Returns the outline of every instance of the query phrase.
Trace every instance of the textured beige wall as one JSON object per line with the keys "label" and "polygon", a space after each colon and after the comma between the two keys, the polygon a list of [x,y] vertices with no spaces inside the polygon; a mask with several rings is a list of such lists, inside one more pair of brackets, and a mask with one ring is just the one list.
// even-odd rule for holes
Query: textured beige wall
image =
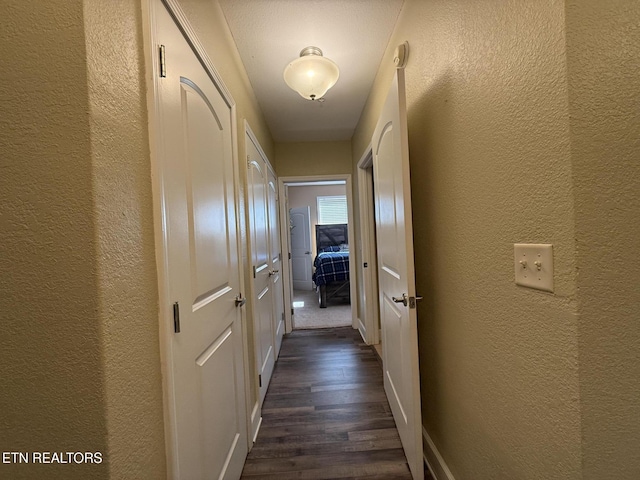
{"label": "textured beige wall", "polygon": [[2,189],[2,287],[1,308],[5,332],[0,350],[2,368],[0,449],[4,451],[101,451],[105,460],[99,465],[0,465],[0,478],[162,478],[165,474],[164,447],[158,349],[157,301],[150,193],[150,172],[141,61],[140,3],[134,0],[104,3],[77,0],[39,3],[36,9],[31,2],[2,2],[3,76],[0,88],[2,99]]}
{"label": "textured beige wall", "polygon": [[104,364],[108,452],[110,478],[158,479],[166,477],[162,383],[160,368],[158,312],[158,282],[156,274],[150,157],[149,153],[141,10],[140,0],[84,0],[84,8],[91,137],[92,191],[94,210],[98,296],[98,312],[102,326],[102,360]]}
{"label": "textured beige wall", "polygon": [[[3,332],[0,336],[0,451],[107,451],[101,326],[98,309],[95,220],[92,192],[92,174],[82,2],[63,0],[48,2],[37,12],[31,2],[3,1],[0,10],[1,63],[4,71],[0,83],[0,229],[2,236],[0,243],[0,315]],[[107,462],[97,466],[39,465],[0,465],[0,478],[105,478],[107,471]]]}
{"label": "textured beige wall", "polygon": [[566,7],[572,154],[574,171],[579,304],[579,345],[584,471],[584,479],[616,478],[628,480],[640,478],[640,257],[636,254],[640,238],[640,3],[634,0],[588,1],[569,0]]}
{"label": "textured beige wall", "polygon": [[325,185],[323,186],[296,186],[288,187],[288,194],[289,208],[294,208],[308,206],[310,207],[310,215],[312,251],[311,262],[317,254],[315,231],[315,227],[317,224],[317,196],[329,196],[346,195],[346,185]]}
{"label": "textured beige wall", "polygon": [[[564,33],[564,2],[558,1],[407,0],[352,143],[355,160],[361,157],[368,143],[394,69],[389,57],[396,45],[408,39],[411,53],[406,71],[417,290],[426,298],[419,306],[420,356],[424,426],[457,480],[479,478],[506,479],[579,478],[581,466],[574,224]],[[514,286],[513,244],[517,242],[553,243],[555,260],[555,295]]]}
{"label": "textured beige wall", "polygon": [[337,142],[311,142],[277,143],[275,147],[275,163],[274,168],[279,176],[300,176],[346,174],[352,173],[351,146],[351,141],[341,141]]}

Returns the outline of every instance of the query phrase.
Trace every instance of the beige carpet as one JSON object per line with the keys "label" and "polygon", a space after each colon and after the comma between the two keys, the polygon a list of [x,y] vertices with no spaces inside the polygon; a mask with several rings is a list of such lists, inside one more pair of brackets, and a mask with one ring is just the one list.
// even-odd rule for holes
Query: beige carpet
{"label": "beige carpet", "polygon": [[352,326],[351,305],[345,301],[331,299],[327,301],[327,308],[319,308],[318,293],[314,291],[310,291],[294,290],[294,301],[293,305],[294,309],[293,324],[293,329],[303,329],[324,328],[346,326]]}

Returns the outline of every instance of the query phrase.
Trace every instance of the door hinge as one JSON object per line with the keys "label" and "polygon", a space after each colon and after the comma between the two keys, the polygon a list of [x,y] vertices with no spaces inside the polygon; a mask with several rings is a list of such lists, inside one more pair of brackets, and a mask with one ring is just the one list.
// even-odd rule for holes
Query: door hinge
{"label": "door hinge", "polygon": [[256,276],[256,267],[254,264],[253,269],[253,277],[255,280]]}
{"label": "door hinge", "polygon": [[159,49],[159,59],[160,75],[161,79],[166,77],[166,73],[165,52],[165,46],[160,44]]}
{"label": "door hinge", "polygon": [[263,375],[259,374],[259,386],[261,389],[262,385],[262,376]]}
{"label": "door hinge", "polygon": [[291,308],[291,313],[292,317],[294,314],[294,310],[295,309]]}
{"label": "door hinge", "polygon": [[282,312],[281,317],[281,318],[284,322],[285,318],[285,314],[286,313]]}
{"label": "door hinge", "polygon": [[173,305],[173,310],[174,328],[174,332],[176,333],[180,333],[180,319],[179,308],[179,304],[180,303],[176,302]]}
{"label": "door hinge", "polygon": [[288,259],[291,260],[291,254],[289,251],[288,255]]}

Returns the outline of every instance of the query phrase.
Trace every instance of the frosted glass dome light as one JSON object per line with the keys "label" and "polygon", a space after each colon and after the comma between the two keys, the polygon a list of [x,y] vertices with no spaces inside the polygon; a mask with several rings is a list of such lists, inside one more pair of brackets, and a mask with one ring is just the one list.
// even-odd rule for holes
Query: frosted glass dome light
{"label": "frosted glass dome light", "polygon": [[288,86],[297,92],[304,98],[310,100],[317,100],[324,96],[327,91],[336,83],[339,77],[339,70],[337,65],[329,59],[322,56],[322,51],[316,47],[307,47],[300,52],[300,57],[294,60],[285,68],[283,76]]}

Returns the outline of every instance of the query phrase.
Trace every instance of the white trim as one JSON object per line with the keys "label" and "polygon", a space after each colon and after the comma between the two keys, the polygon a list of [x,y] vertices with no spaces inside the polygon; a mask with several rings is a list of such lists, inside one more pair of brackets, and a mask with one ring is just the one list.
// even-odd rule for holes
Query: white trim
{"label": "white trim", "polygon": [[[369,144],[358,163],[358,197],[360,213],[360,233],[362,253],[359,261],[358,270],[363,281],[362,293],[364,297],[359,299],[363,309],[361,313],[364,320],[364,339],[367,344],[379,344],[381,338],[379,333],[378,322],[379,314],[377,280],[377,257],[374,232],[375,222],[373,215],[373,193],[371,188],[373,183],[372,171],[373,159],[371,143]],[[368,268],[363,268],[366,262]]]}
{"label": "white trim", "polygon": [[446,464],[446,463],[429,435],[423,425],[422,427],[422,431],[425,448],[423,453],[425,462],[426,462],[435,480],[455,480],[455,478]]}
{"label": "white trim", "polygon": [[[245,269],[243,253],[243,242],[242,233],[240,227],[240,222],[244,221],[245,213],[241,207],[244,203],[240,201],[244,190],[241,186],[241,176],[239,164],[239,142],[237,124],[237,108],[235,103],[229,94],[231,109],[232,156],[234,175],[234,199],[237,225],[236,228],[236,236],[238,257],[239,279],[239,283],[240,291],[246,291],[246,284]],[[241,312],[242,337],[243,349],[243,363],[245,386],[245,405],[247,437],[247,449],[250,450],[253,444],[251,440],[251,422],[249,414],[251,410],[251,380],[254,372],[250,365],[249,357],[249,353],[252,349],[249,340],[249,333],[246,327],[247,323],[247,309],[242,307]],[[219,84],[227,91],[221,79]],[[220,92],[224,97],[224,92]]]}
{"label": "white trim", "polygon": [[292,277],[289,238],[289,217],[288,212],[289,208],[288,204],[287,189],[279,176],[278,178],[278,188],[280,215],[281,220],[280,225],[281,233],[280,238],[281,242],[282,262],[282,276],[284,295],[285,331],[286,334],[291,333],[292,329],[292,304],[293,300],[292,295]]}
{"label": "white trim", "polygon": [[259,432],[261,426],[262,420],[259,398],[252,411],[251,416],[251,430],[249,438],[251,439],[250,446],[250,450],[255,442]]}
{"label": "white trim", "polygon": [[362,169],[366,169],[373,166],[373,162],[372,149],[372,145],[373,144],[369,143],[357,164],[358,168]]}
{"label": "white trim", "polygon": [[262,422],[262,418],[260,415],[257,427],[255,431],[255,435],[252,438],[252,444],[254,444],[256,442],[260,429]]}
{"label": "white trim", "polygon": [[[353,207],[353,189],[351,175],[348,175],[346,182],[347,197],[348,219],[348,227],[349,241],[350,245],[355,244],[354,214]],[[350,273],[350,291],[352,323],[352,328],[357,329],[358,327],[357,312],[357,276],[351,275]],[[350,262],[353,263],[353,258]]]}
{"label": "white trim", "polygon": [[365,343],[370,344],[367,342],[366,333],[366,327],[365,325],[359,317],[357,320],[358,325],[358,329],[362,339]]}
{"label": "white trim", "polygon": [[288,186],[316,186],[339,185],[345,185],[345,181],[339,180],[334,180],[332,181],[325,181],[311,182],[313,183],[307,182],[292,182],[288,183]]}
{"label": "white trim", "polygon": [[167,276],[168,269],[166,211],[164,201],[165,197],[160,142],[158,133],[162,121],[156,73],[159,69],[159,58],[155,51],[156,13],[156,0],[143,0],[142,5],[142,16],[144,59],[146,67],[147,103],[149,122],[149,143],[151,164],[155,251],[158,279],[159,309],[159,337],[163,395],[163,414],[167,475],[169,480],[177,477],[177,460],[175,454],[177,450],[175,428],[172,420],[175,404],[173,385],[173,373],[171,367],[171,340],[169,330],[165,327],[171,320],[173,313],[170,307],[169,294],[169,282]]}
{"label": "white trim", "polygon": [[[290,250],[288,241],[289,235],[287,228],[289,224],[288,220],[288,200],[286,196],[286,187],[293,183],[310,183],[330,181],[344,181],[346,185],[346,189],[348,216],[348,233],[350,245],[355,245],[354,215],[353,208],[353,197],[352,174],[334,174],[332,175],[296,176],[278,178],[279,186],[280,204],[282,233],[281,237],[283,257],[287,259],[288,267],[284,268],[283,283],[285,291],[285,328],[287,334],[293,330],[292,316],[291,312],[292,308],[292,293],[291,274],[290,269],[291,263],[289,259]],[[352,324],[352,328],[358,329],[359,325],[359,321],[357,318],[357,293],[356,286],[357,280],[355,276],[350,275],[350,289]]]}
{"label": "white trim", "polygon": [[265,162],[269,170],[277,177],[275,174],[275,170],[271,164],[268,157],[262,148],[256,136],[250,126],[250,125],[246,119],[244,121],[245,132],[250,138],[262,158]]}

